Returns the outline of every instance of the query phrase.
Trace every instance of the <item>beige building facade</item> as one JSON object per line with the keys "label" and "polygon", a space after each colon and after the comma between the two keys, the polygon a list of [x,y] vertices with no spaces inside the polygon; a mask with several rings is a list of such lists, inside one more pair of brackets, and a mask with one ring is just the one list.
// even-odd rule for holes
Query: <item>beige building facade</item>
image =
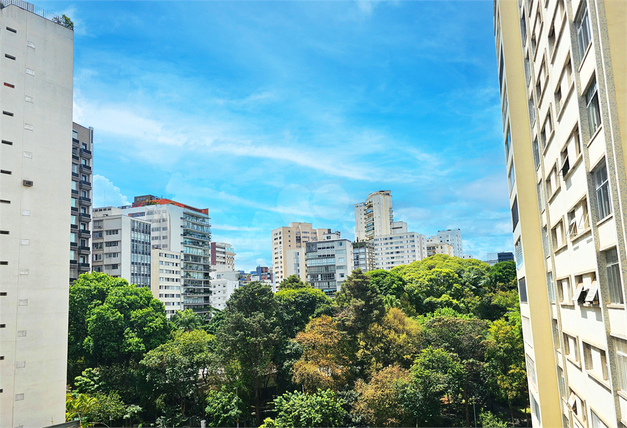
{"label": "beige building facade", "polygon": [[183,311],[184,307],[181,288],[181,253],[159,249],[152,249],[151,254],[151,290],[154,297],[164,303],[167,318],[169,318],[177,311]]}
{"label": "beige building facade", "polygon": [[[294,259],[294,255],[290,254],[291,258],[288,258],[288,250],[303,248],[304,251],[307,242],[312,242],[321,240],[324,235],[330,233],[330,229],[314,229],[311,223],[293,222],[285,227],[280,227],[272,231],[272,238],[273,270],[275,283],[277,286],[286,278],[294,271],[292,266]],[[287,267],[289,259],[290,268]]]}
{"label": "beige building facade", "polygon": [[0,102],[2,109],[0,126],[0,293],[0,427],[40,427],[64,422],[68,334],[68,278],[70,270],[70,223],[72,143],[73,55],[73,31],[44,18],[46,13],[23,1],[19,6],[6,4],[0,11],[0,47],[3,56],[0,62]]}
{"label": "beige building facade", "polygon": [[372,240],[375,236],[388,235],[392,234],[393,212],[391,191],[387,190],[381,190],[370,194],[365,202],[355,204],[355,237],[356,241],[361,241]]}
{"label": "beige building facade", "polygon": [[437,254],[444,254],[450,256],[455,256],[454,248],[451,244],[441,242],[437,237],[428,238],[426,244],[427,254],[427,258]]}
{"label": "beige building facade", "polygon": [[620,131],[627,132],[627,2],[612,0],[496,0],[494,4],[495,35],[510,202],[532,418],[534,427],[627,427],[627,315],[625,310],[626,222],[627,183],[625,169],[627,152]]}

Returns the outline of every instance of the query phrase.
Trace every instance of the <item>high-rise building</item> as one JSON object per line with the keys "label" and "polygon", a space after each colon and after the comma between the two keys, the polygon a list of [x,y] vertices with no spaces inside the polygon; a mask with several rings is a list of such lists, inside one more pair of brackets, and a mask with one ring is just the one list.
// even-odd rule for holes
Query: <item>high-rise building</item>
{"label": "high-rise building", "polygon": [[448,244],[453,247],[453,256],[463,258],[463,252],[461,232],[460,229],[449,229],[445,230],[439,231],[437,235],[430,238],[431,239],[438,240],[439,242]]}
{"label": "high-rise building", "polygon": [[68,305],[70,261],[69,255],[71,182],[69,166],[72,162],[73,31],[47,19],[44,11],[27,2],[3,0],[0,10],[0,45],[3,55],[0,67],[2,114],[0,118],[0,420],[1,427],[40,427],[64,422],[68,334]]}
{"label": "high-rise building", "polygon": [[358,241],[352,243],[354,264],[354,269],[358,268],[365,272],[376,269],[375,256],[375,246],[373,241]]}
{"label": "high-rise building", "polygon": [[211,242],[211,264],[212,268],[220,270],[225,270],[223,269],[234,271],[234,264],[235,252],[233,248],[230,244],[226,243],[218,242]]}
{"label": "high-rise building", "polygon": [[413,232],[408,232],[406,222],[393,222],[392,233],[384,235],[379,235],[373,239],[374,243],[375,263],[376,269],[382,269],[389,270],[394,267],[409,264],[413,262],[427,257],[427,251],[426,236]]}
{"label": "high-rise building", "polygon": [[625,305],[627,180],[625,174],[627,150],[621,131],[627,133],[627,49],[627,2],[608,0],[495,0],[494,24],[507,170],[525,353],[533,425],[551,427],[624,427],[627,423],[627,316]]}
{"label": "high-rise building", "polygon": [[240,287],[240,272],[228,269],[223,267],[211,272],[211,307],[221,310],[225,309],[226,303],[235,290]]}
{"label": "high-rise building", "polygon": [[70,278],[70,282],[76,280],[79,275],[90,271],[91,253],[91,231],[92,183],[92,172],[93,128],[86,128],[73,122],[72,139],[72,154],[71,223]]}
{"label": "high-rise building", "polygon": [[151,254],[151,289],[154,297],[164,303],[167,318],[170,318],[176,311],[182,311],[184,306],[181,288],[181,253],[159,249],[152,249]]}
{"label": "high-rise building", "polygon": [[[285,252],[286,256],[284,260],[284,274],[285,278],[286,278],[292,275],[296,275],[303,281],[307,281],[306,261],[305,257],[306,247],[299,247],[301,248],[289,249]],[[276,284],[277,286],[280,284]]]}
{"label": "high-rise building", "polygon": [[354,261],[352,244],[350,240],[341,239],[339,232],[325,234],[320,241],[310,242],[306,243],[306,258],[307,280],[312,286],[321,290],[332,298],[340,289],[341,285],[352,272],[354,267]]}
{"label": "high-rise building", "polygon": [[391,191],[387,190],[382,190],[370,194],[365,202],[355,204],[355,235],[356,241],[361,241],[372,240],[376,236],[392,234],[393,212]]}
{"label": "high-rise building", "polygon": [[122,209],[124,213],[134,218],[140,218],[151,223],[151,238],[152,248],[166,250],[181,254],[181,292],[183,299],[183,309],[190,309],[199,314],[206,315],[210,310],[210,301],[211,239],[208,209],[200,209],[164,198],[160,198],[150,195],[135,197],[133,206]]}
{"label": "high-rise building", "polygon": [[[292,222],[286,227],[280,227],[272,231],[273,272],[275,277],[275,281],[277,286],[289,275],[286,265],[288,258],[287,251],[291,249],[304,248],[306,243],[320,240],[324,234],[330,233],[330,229],[314,229],[311,223]],[[290,259],[290,265],[293,261],[293,254]],[[289,272],[293,272],[291,266]]]}
{"label": "high-rise building", "polygon": [[110,207],[93,209],[93,240],[92,271],[97,272],[102,272],[115,277],[120,277],[140,287],[151,287],[151,223],[140,218],[132,218],[120,208]]}

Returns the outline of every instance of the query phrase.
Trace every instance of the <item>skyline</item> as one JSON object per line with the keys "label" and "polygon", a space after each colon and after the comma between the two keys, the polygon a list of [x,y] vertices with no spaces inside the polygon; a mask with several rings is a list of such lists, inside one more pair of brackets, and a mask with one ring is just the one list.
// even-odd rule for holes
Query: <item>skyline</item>
{"label": "skyline", "polygon": [[94,207],[127,204],[136,195],[153,194],[210,210],[213,240],[231,243],[237,252],[236,268],[249,271],[259,264],[271,266],[271,230],[298,220],[339,231],[349,240],[354,236],[353,204],[365,200],[369,193],[383,189],[392,190],[395,221],[406,221],[410,230],[429,236],[447,228],[461,228],[465,252],[482,259],[489,252],[513,249],[505,170],[491,8],[490,2],[296,2],[274,3],[168,2],[44,2],[40,5],[51,12],[67,14],[75,23],[74,121],[94,128]]}

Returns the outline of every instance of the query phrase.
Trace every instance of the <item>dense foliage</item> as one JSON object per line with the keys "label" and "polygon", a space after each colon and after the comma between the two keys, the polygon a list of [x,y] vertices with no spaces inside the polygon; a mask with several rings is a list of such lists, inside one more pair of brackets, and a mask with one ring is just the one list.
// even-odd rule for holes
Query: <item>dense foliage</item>
{"label": "dense foliage", "polygon": [[168,322],[163,305],[149,291],[100,273],[84,274],[71,286],[67,417],[89,423],[104,422],[111,425],[199,426],[202,419],[210,426],[320,427],[351,426],[469,426],[476,420],[484,426],[506,426],[504,420],[524,426],[528,395],[514,262],[504,262],[491,267],[482,262],[439,255],[388,271],[378,270],[365,273],[355,269],[332,300],[295,276],[288,277],[274,294],[270,287],[255,281],[233,292],[223,311],[213,311],[208,321],[188,310],[175,314]]}

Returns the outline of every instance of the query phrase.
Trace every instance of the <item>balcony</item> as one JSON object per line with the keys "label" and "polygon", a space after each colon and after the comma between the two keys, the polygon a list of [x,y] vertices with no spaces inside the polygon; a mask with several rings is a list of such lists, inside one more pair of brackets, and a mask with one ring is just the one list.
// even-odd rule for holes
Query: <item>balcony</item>
{"label": "balcony", "polygon": [[91,235],[90,231],[85,229],[81,229],[79,232],[79,236],[82,238],[89,238]]}
{"label": "balcony", "polygon": [[76,207],[71,207],[71,213],[74,214],[78,214],[78,208]]}
{"label": "balcony", "polygon": [[78,139],[74,138],[72,138],[72,141],[73,147],[79,147],[80,145],[80,141]]}
{"label": "balcony", "polygon": [[79,199],[80,203],[85,204],[91,204],[91,199],[87,197],[80,197]]}
{"label": "balcony", "polygon": [[82,173],[92,174],[92,170],[91,166],[82,164],[81,163],[79,171]]}
{"label": "balcony", "polygon": [[74,154],[72,154],[72,159],[78,162],[80,159],[78,155]]}
{"label": "balcony", "polygon": [[75,260],[70,260],[70,265],[73,266],[77,265],[79,263]]}
{"label": "balcony", "polygon": [[91,252],[91,248],[87,246],[80,246],[78,247],[79,253],[83,254],[87,253],[88,254]]}
{"label": "balcony", "polygon": [[79,174],[75,172],[72,172],[72,178],[76,178],[77,179],[79,178]]}
{"label": "balcony", "polygon": [[70,244],[70,248],[72,249],[76,249],[78,246],[78,244],[74,242],[71,242]]}
{"label": "balcony", "polygon": [[90,267],[89,263],[79,263],[78,266],[79,272],[82,271],[86,272],[87,271],[88,271]]}
{"label": "balcony", "polygon": [[82,221],[88,222],[91,221],[91,216],[88,214],[84,213],[80,213],[79,216],[79,220]]}
{"label": "balcony", "polygon": [[92,158],[92,153],[91,151],[87,149],[82,148],[81,147],[80,152],[81,157],[86,158]]}
{"label": "balcony", "polygon": [[72,231],[74,231],[78,230],[78,226],[74,224],[71,224],[70,226]]}
{"label": "balcony", "polygon": [[72,196],[77,196],[78,194],[78,190],[76,190],[72,189],[71,192]]}
{"label": "balcony", "polygon": [[89,191],[92,187],[91,183],[88,181],[80,181],[79,184],[80,188],[83,189],[89,189]]}

